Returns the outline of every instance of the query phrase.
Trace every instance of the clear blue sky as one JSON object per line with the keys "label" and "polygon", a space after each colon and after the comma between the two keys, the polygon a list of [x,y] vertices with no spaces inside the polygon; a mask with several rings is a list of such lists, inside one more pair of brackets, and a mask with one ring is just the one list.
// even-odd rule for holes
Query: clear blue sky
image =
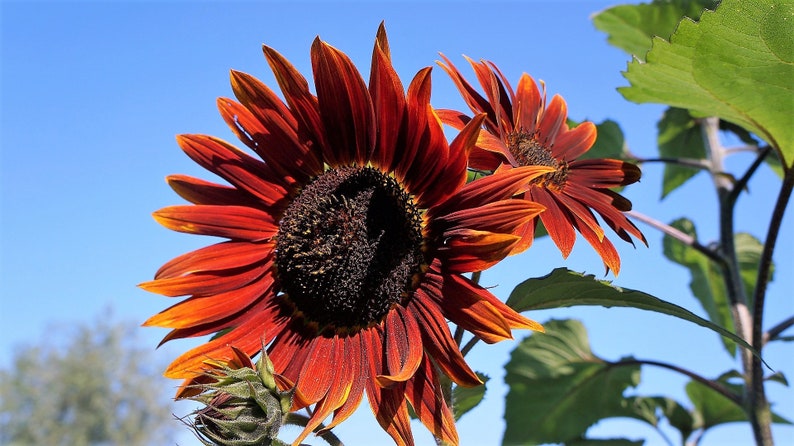
{"label": "clear blue sky", "polygon": [[[493,60],[514,83],[523,71],[546,81],[550,94],[563,94],[573,119],[618,120],[634,153],[651,157],[655,152],[655,125],[664,107],[627,103],[615,89],[628,83],[620,75],[630,57],[606,43],[606,36],[594,29],[588,16],[618,2],[590,1],[528,2],[300,2],[133,2],[2,2],[2,96],[0,179],[0,366],[7,366],[17,345],[42,340],[47,326],[91,321],[109,306],[117,317],[140,322],[174,302],[136,288],[136,284],[149,279],[162,263],[179,254],[213,242],[205,238],[174,233],[158,226],[149,214],[158,208],[182,202],[163,182],[166,174],[183,173],[215,180],[181,153],[173,137],[179,133],[206,133],[234,140],[215,108],[215,97],[232,95],[227,74],[232,68],[254,74],[272,87],[276,86],[261,52],[261,43],[275,47],[310,78],[309,47],[316,34],[347,53],[366,75],[375,32],[381,20],[386,22],[394,63],[405,84],[421,68],[435,63],[440,50],[465,69],[461,54]],[[711,377],[738,365],[725,354],[716,335],[694,325],[665,316],[625,309],[576,308],[528,314],[537,320],[570,317],[585,321],[595,353],[612,361],[626,355],[675,362]],[[676,192],[660,204],[661,165],[647,165],[642,182],[626,189],[637,210],[667,222],[684,215],[693,215],[704,244],[716,238],[716,201],[708,177],[700,174],[685,191]],[[616,284],[645,291],[704,314],[689,291],[687,270],[662,259],[660,234],[642,225],[651,247],[618,245],[624,266]],[[458,423],[463,445],[489,445],[501,442],[504,387],[502,367],[515,344],[507,342],[493,346],[479,345],[468,358],[474,368],[492,376],[485,402]],[[484,273],[482,282],[504,300],[517,283],[560,266],[602,275],[602,263],[582,239],[566,262],[548,240]],[[794,313],[791,291],[794,287],[794,218],[789,210],[776,254],[777,274],[769,290],[766,320],[772,325]],[[741,200],[736,227],[762,238],[776,190],[776,179],[765,166],[749,186],[750,194]],[[391,444],[364,404],[359,412],[336,430],[347,444]],[[684,379],[669,372],[646,368],[637,394],[667,394],[685,402]],[[656,433],[638,421],[622,420],[599,423],[591,432],[595,436],[647,437],[649,445],[664,444]],[[703,439],[703,445],[749,444],[753,439],[746,423],[716,428]],[[448,78],[437,67],[433,72],[433,104],[439,107],[464,107]],[[794,378],[791,346],[776,344],[766,350],[769,365]],[[779,413],[794,420],[794,392],[778,384],[768,385]],[[176,341],[154,353],[163,364],[195,344]],[[141,341],[153,349],[166,330],[141,329]],[[794,444],[794,427],[774,427],[778,444]],[[414,431],[420,445],[435,444],[424,428],[416,424]],[[730,161],[738,169],[750,160],[744,155]],[[178,444],[197,444],[188,434]],[[190,408],[179,405],[177,412],[184,415]]]}

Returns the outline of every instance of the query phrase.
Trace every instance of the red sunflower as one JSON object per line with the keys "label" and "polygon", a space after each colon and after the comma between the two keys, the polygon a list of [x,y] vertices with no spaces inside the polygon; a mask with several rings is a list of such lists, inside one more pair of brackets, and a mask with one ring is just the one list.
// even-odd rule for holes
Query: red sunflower
{"label": "red sunflower", "polygon": [[[430,105],[430,67],[417,72],[406,93],[391,63],[385,31],[381,26],[377,34],[368,86],[345,54],[316,38],[310,52],[316,93],[311,93],[307,82],[283,56],[265,45],[264,52],[287,104],[265,85],[248,74],[231,72],[232,89],[238,101],[222,98],[217,103],[227,124],[260,160],[215,137],[200,135],[179,135],[178,144],[192,159],[230,184],[222,185],[180,175],[168,177],[169,186],[193,205],[170,206],[154,213],[156,221],[175,231],[220,237],[228,240],[179,256],[165,264],[143,288],[165,296],[190,296],[146,321],[145,325],[173,328],[163,341],[219,333],[223,334],[179,356],[165,371],[167,377],[186,379],[185,384],[198,381],[207,360],[231,360],[230,345],[254,357],[265,344],[276,373],[297,387],[293,410],[315,404],[313,415],[296,444],[333,413],[329,429],[351,416],[365,393],[378,422],[398,444],[413,444],[406,401],[433,435],[453,445],[458,442],[452,414],[441,393],[439,370],[461,386],[480,385],[452,337],[447,319],[489,343],[511,338],[511,328],[543,329],[539,324],[514,312],[489,292],[461,274],[486,269],[508,255],[520,239],[514,232],[544,209],[536,203],[510,198],[525,191],[530,181],[551,170],[543,166],[514,169],[466,184],[468,154],[476,140],[483,116],[476,117],[448,144],[440,121]],[[177,396],[187,396],[191,389],[183,385]]]}
{"label": "red sunflower", "polygon": [[[467,104],[474,113],[487,115],[483,122],[485,131],[480,134],[476,147],[470,156],[470,167],[489,171],[521,166],[549,166],[555,171],[532,180],[532,186],[523,196],[546,207],[545,211],[517,231],[523,241],[514,247],[514,254],[531,246],[539,218],[550,236],[565,258],[572,252],[577,230],[600,255],[606,267],[619,274],[620,258],[592,211],[597,212],[611,229],[622,239],[633,244],[631,234],[647,245],[644,234],[622,213],[631,209],[631,202],[610,189],[637,182],[642,174],[635,164],[613,159],[578,159],[592,147],[596,139],[596,126],[590,122],[584,122],[570,129],[567,123],[567,105],[563,98],[556,94],[547,106],[545,84],[539,87],[530,75],[522,74],[516,92],[494,63],[483,61],[478,63],[468,58],[485,93],[485,98],[468,82],[450,60],[443,56],[445,62],[438,63],[451,77]],[[457,129],[463,129],[473,118],[455,110],[436,110],[443,122]]]}

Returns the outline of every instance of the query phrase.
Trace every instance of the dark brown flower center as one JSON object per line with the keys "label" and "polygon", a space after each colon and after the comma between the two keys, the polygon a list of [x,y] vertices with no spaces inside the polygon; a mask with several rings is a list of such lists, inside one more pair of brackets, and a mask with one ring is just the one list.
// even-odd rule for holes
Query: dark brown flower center
{"label": "dark brown flower center", "polygon": [[561,189],[566,183],[569,167],[567,162],[556,158],[552,155],[551,148],[544,143],[538,140],[538,132],[528,133],[521,130],[517,130],[509,135],[507,143],[509,150],[518,163],[522,166],[527,166],[538,165],[542,166],[553,167],[555,171],[538,177],[532,181],[532,185],[553,189]]}
{"label": "dark brown flower center", "polygon": [[421,214],[410,197],[396,180],[371,167],[344,167],[329,170],[308,184],[288,207],[280,223],[276,246],[276,263],[280,284],[288,299],[311,325],[315,324],[319,330],[351,331],[381,321],[393,305],[404,301],[413,290],[424,263]]}

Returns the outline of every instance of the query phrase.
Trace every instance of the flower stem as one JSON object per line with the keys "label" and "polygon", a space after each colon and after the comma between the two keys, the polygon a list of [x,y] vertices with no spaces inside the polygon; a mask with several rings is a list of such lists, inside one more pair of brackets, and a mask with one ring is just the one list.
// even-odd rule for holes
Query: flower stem
{"label": "flower stem", "polygon": [[[794,188],[794,169],[787,169],[771,218],[767,235],[761,255],[753,298],[753,347],[760,352],[764,342],[763,331],[763,314],[766,291],[772,264],[772,257],[786,208]],[[753,357],[752,361],[749,403],[754,416],[751,418],[756,432],[756,440],[758,444],[772,445],[771,428],[771,413],[765,396],[763,370],[760,358]]]}
{"label": "flower stem", "polygon": [[[289,412],[285,417],[284,424],[290,424],[304,427],[309,423],[310,418],[304,415],[293,412]],[[317,435],[332,446],[345,446],[342,442],[335,434],[330,431],[322,432]],[[325,427],[321,424],[315,429],[315,432]]]}

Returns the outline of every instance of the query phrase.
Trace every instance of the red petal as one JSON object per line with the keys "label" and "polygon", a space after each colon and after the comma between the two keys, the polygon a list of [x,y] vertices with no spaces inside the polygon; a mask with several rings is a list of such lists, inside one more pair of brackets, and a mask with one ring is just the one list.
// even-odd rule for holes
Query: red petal
{"label": "red petal", "polygon": [[206,169],[220,176],[233,185],[259,199],[267,205],[272,205],[283,199],[287,194],[287,190],[279,184],[281,180],[262,162],[244,153],[230,144],[217,138],[203,135],[178,135],[177,141],[181,148],[195,161]]}
{"label": "red petal", "polygon": [[350,336],[342,338],[345,344],[345,355],[347,367],[352,381],[349,391],[341,405],[335,410],[332,422],[319,432],[321,434],[331,429],[351,416],[359,406],[363,397],[365,382],[370,379],[366,370],[369,353],[363,343],[364,336],[360,334],[357,336]]}
{"label": "red petal", "polygon": [[227,292],[206,296],[195,296],[187,299],[166,309],[144,322],[143,326],[156,326],[174,328],[184,328],[202,325],[218,321],[244,310],[271,291],[273,280],[272,274],[266,273],[261,277],[256,279],[247,285]]}
{"label": "red petal", "polygon": [[464,100],[474,113],[486,113],[490,121],[496,125],[496,116],[491,104],[477,92],[475,88],[469,83],[466,80],[455,66],[445,55],[441,55],[445,62],[437,62],[440,67],[447,73],[456,85]]}
{"label": "red petal", "polygon": [[184,206],[172,206],[161,209],[153,214],[156,221],[167,228],[180,232],[230,238],[234,240],[261,241],[270,239],[277,233],[278,227],[272,215],[257,209],[241,206],[190,205]]}
{"label": "red petal", "polygon": [[[509,329],[527,329],[544,332],[542,325],[519,314],[498,299],[488,290],[457,274],[445,276],[443,296],[454,296],[454,299],[443,299],[442,307],[446,309],[443,305],[452,306],[457,305],[461,302],[473,302],[472,306],[477,306],[476,301],[482,302],[490,309],[485,312],[496,311],[506,323]],[[472,322],[463,317],[456,319],[452,318],[450,312],[446,312],[452,321],[471,332],[477,332],[463,325]],[[472,318],[483,317],[480,315],[471,315]]]}
{"label": "red petal", "polygon": [[544,99],[533,78],[529,75],[524,73],[519,80],[516,92],[516,99],[513,105],[514,109],[514,120],[515,126],[530,134],[535,132],[537,128],[539,117],[543,112],[543,105]]}
{"label": "red petal", "polygon": [[613,159],[587,159],[575,161],[569,164],[570,168],[568,179],[569,182],[574,182],[584,187],[599,188],[610,188],[630,184],[639,180],[641,173],[639,169],[636,165],[622,161]]}
{"label": "red petal", "polygon": [[310,134],[314,142],[319,145],[318,150],[325,152],[328,145],[326,138],[326,132],[321,119],[317,99],[309,90],[307,81],[286,58],[270,47],[263,46],[263,51],[290,108],[302,127]]}
{"label": "red petal", "polygon": [[295,397],[301,401],[300,407],[307,406],[323,399],[331,387],[335,384],[336,372],[339,365],[339,354],[344,352],[336,352],[342,345],[338,345],[338,337],[330,338],[318,336],[313,339],[299,376],[296,381],[297,391]]}
{"label": "red petal", "polygon": [[596,126],[591,122],[587,121],[581,123],[576,127],[560,133],[555,141],[553,150],[557,158],[570,162],[575,160],[591,149],[596,139],[597,135]]}
{"label": "red petal", "polygon": [[467,229],[463,229],[455,231],[450,231],[442,246],[437,248],[437,256],[442,260],[444,272],[463,272],[482,271],[492,266],[500,261],[510,253],[514,245],[519,241],[519,237],[512,234],[497,233]]}
{"label": "red petal", "polygon": [[544,225],[549,235],[561,252],[564,258],[568,256],[572,250],[576,239],[576,235],[573,227],[572,218],[567,212],[562,209],[552,193],[540,187],[533,187],[530,191],[531,199],[545,206],[546,210],[539,216]]}
{"label": "red petal", "polygon": [[387,387],[397,382],[405,381],[412,377],[419,366],[423,353],[419,328],[413,316],[407,313],[403,307],[398,305],[389,312],[384,323],[385,325],[386,357],[389,375],[379,375],[375,377],[380,386]]}
{"label": "red petal", "polygon": [[164,374],[168,378],[186,378],[202,373],[205,361],[210,360],[225,362],[233,358],[233,354],[228,346],[233,345],[248,355],[253,356],[261,350],[262,345],[266,345],[272,337],[278,330],[279,324],[276,323],[275,316],[280,310],[277,306],[263,304],[250,310],[231,331],[216,339],[208,342],[183,354],[171,363]]}
{"label": "red petal", "polygon": [[[413,446],[414,443],[404,394],[405,386],[404,382],[397,383],[388,388],[381,388],[372,378],[365,380],[365,387],[369,404],[379,424],[393,439],[397,445]],[[369,377],[374,377],[381,374],[382,365],[380,360],[382,337],[375,329],[361,330],[368,358],[366,370]]]}
{"label": "red petal", "polygon": [[440,293],[440,290],[419,288],[410,302],[408,308],[417,317],[422,335],[424,348],[444,373],[459,385],[468,386],[474,386],[483,383],[466,363],[457,345],[452,337],[446,322],[438,307],[428,295],[430,293]]}
{"label": "red petal", "polygon": [[264,274],[272,269],[272,265],[268,262],[251,267],[238,269],[233,271],[205,272],[156,280],[142,283],[138,286],[148,291],[172,297],[189,295],[202,296],[208,296],[235,290],[245,286],[261,278]]}
{"label": "red petal", "polygon": [[436,437],[441,439],[444,444],[457,445],[459,441],[452,412],[445,402],[435,369],[429,358],[424,358],[421,368],[414,377],[406,383],[406,395],[419,419]]}
{"label": "red petal", "polygon": [[[543,114],[540,122],[538,126],[539,137],[546,147],[554,147],[557,136],[561,129],[566,129],[567,109],[567,105],[560,95],[555,95]],[[553,155],[558,158],[558,153],[554,149]]]}
{"label": "red petal", "polygon": [[404,144],[402,132],[405,124],[406,104],[404,89],[402,84],[390,61],[388,43],[382,23],[378,31],[378,36],[373,52],[369,86],[369,91],[372,98],[378,130],[377,135],[377,144],[373,158],[383,170],[392,171],[395,166],[395,158],[398,146]]}
{"label": "red petal", "polygon": [[262,206],[262,203],[257,200],[253,197],[235,188],[214,183],[184,175],[169,175],[166,179],[170,187],[180,196],[186,200],[195,204],[214,205],[242,205],[252,207]]}
{"label": "red petal", "polygon": [[227,270],[252,265],[261,261],[272,255],[274,246],[270,243],[263,244],[229,241],[208,246],[179,256],[167,262],[155,273],[155,279],[162,279],[176,277],[192,273]]}
{"label": "red petal", "polygon": [[325,157],[332,166],[348,165],[355,160],[360,166],[365,164],[375,146],[376,131],[374,111],[370,96],[363,79],[351,61],[345,54],[317,38],[313,43],[311,53],[313,70],[319,107],[324,126],[328,130],[327,135],[329,146],[325,153]]}

